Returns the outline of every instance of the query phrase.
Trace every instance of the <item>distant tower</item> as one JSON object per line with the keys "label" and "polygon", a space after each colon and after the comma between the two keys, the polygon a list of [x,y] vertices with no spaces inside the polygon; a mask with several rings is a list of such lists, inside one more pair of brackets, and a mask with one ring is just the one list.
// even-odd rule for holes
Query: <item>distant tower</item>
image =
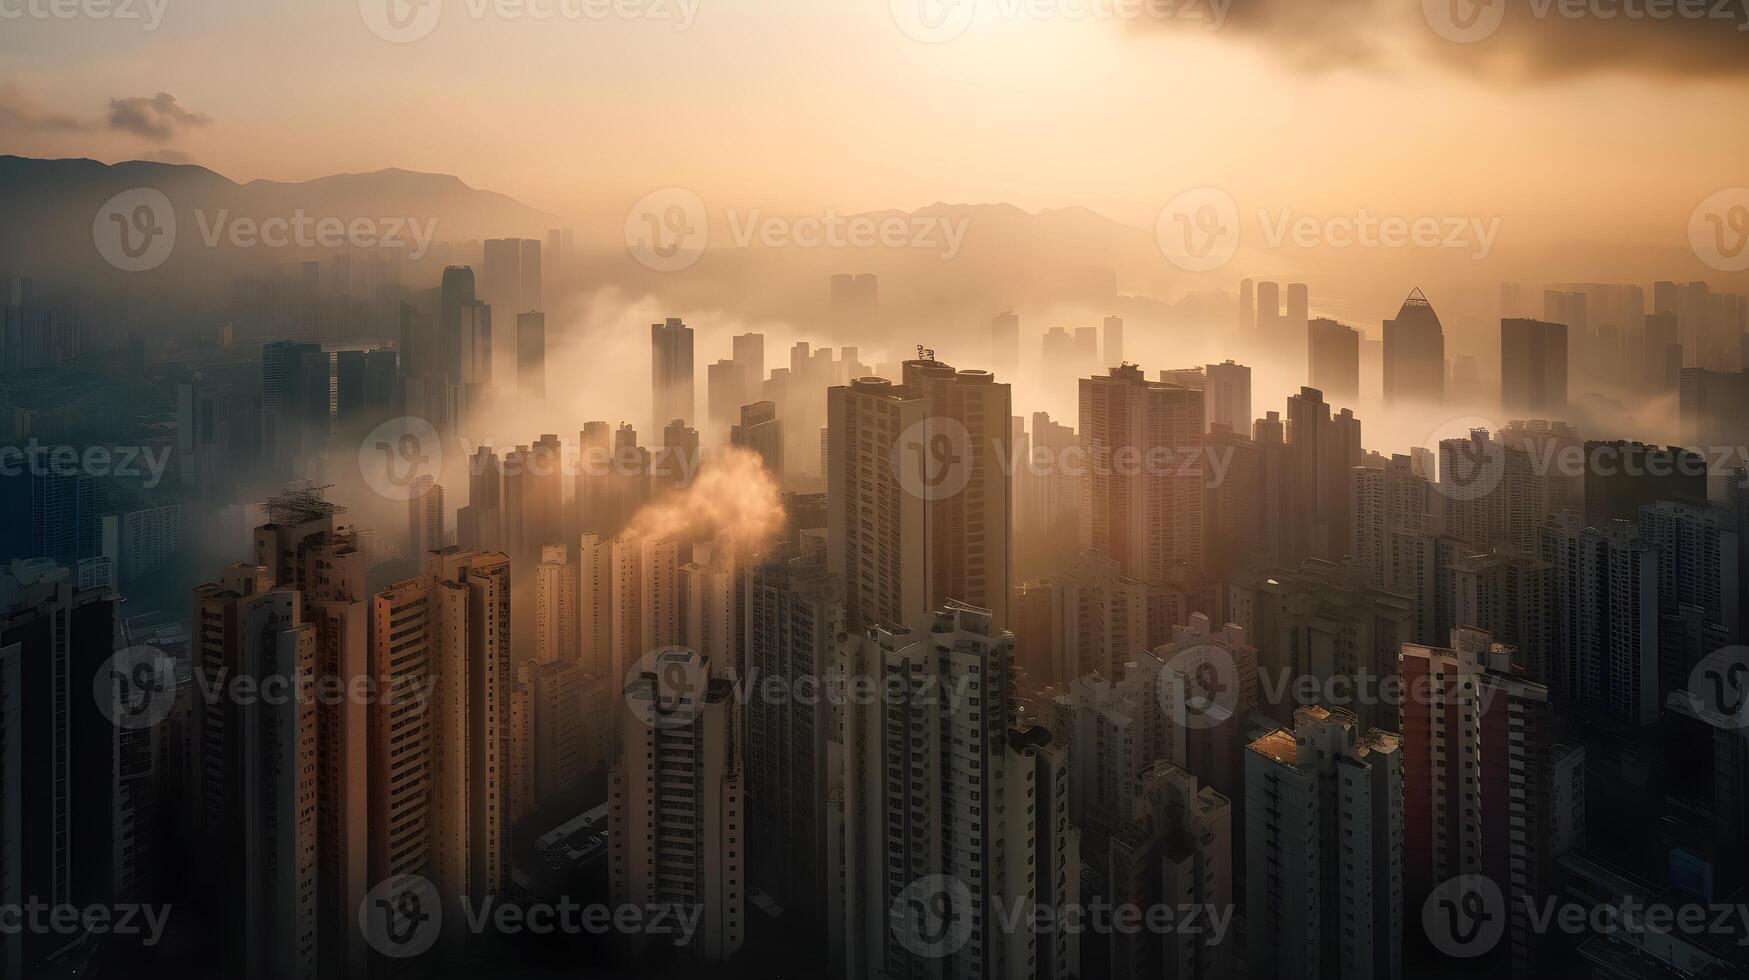
{"label": "distant tower", "polygon": [[651,432],[660,432],[673,420],[682,420],[690,425],[696,420],[694,401],[694,331],[677,318],[668,318],[665,323],[651,325],[653,420]]}
{"label": "distant tower", "polygon": [[1205,367],[1206,426],[1224,425],[1242,436],[1248,434],[1253,419],[1251,406],[1252,398],[1250,367],[1228,360],[1220,364],[1210,364]]}
{"label": "distant tower", "polygon": [[1108,316],[1104,319],[1103,328],[1104,352],[1104,366],[1108,367],[1117,366],[1124,363],[1124,355],[1125,343],[1123,318],[1116,316]]}
{"label": "distant tower", "polygon": [[1561,420],[1567,416],[1568,402],[1569,328],[1565,324],[1526,319],[1507,318],[1501,321],[1502,410],[1510,417]]}
{"label": "distant tower", "polygon": [[993,318],[991,326],[991,365],[995,371],[1011,377],[1019,369],[1020,337],[1020,316],[1012,311],[1006,311]]}
{"label": "distant tower", "polygon": [[1396,318],[1384,321],[1384,393],[1387,404],[1441,404],[1444,399],[1445,376],[1443,328],[1437,315],[1421,290],[1417,287],[1406,299]]}
{"label": "distant tower", "polygon": [[414,496],[409,501],[409,524],[407,557],[423,569],[430,553],[445,546],[444,489],[430,473],[416,479]]}
{"label": "distant tower", "polygon": [[1320,390],[1336,405],[1354,407],[1359,397],[1360,353],[1360,332],[1331,319],[1319,318],[1307,325],[1310,355],[1309,385]]}
{"label": "distant tower", "polygon": [[546,394],[546,334],[545,315],[540,312],[520,313],[517,318],[517,387],[521,394],[538,399],[544,399]]}

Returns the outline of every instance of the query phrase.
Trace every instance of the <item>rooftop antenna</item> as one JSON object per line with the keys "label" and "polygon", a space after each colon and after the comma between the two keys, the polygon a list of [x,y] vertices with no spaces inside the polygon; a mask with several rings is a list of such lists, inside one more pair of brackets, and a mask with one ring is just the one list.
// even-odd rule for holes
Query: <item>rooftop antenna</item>
{"label": "rooftop antenna", "polygon": [[916,349],[919,359],[926,361],[934,361],[936,356],[934,349],[928,348],[922,345],[918,345]]}

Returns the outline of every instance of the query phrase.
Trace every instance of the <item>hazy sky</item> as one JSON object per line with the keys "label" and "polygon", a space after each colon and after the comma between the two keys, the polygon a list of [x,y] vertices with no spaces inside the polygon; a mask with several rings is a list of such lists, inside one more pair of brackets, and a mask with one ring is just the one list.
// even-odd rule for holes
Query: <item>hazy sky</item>
{"label": "hazy sky", "polygon": [[[614,215],[652,189],[681,185],[737,206],[863,209],[1002,200],[1032,209],[1080,204],[1142,226],[1181,188],[1218,185],[1245,203],[1308,212],[1477,213],[1536,223],[1553,239],[1680,241],[1687,215],[1708,193],[1749,182],[1749,36],[1732,23],[1658,22],[1534,13],[1533,0],[1513,0],[1502,31],[1469,45],[1442,39],[1417,0],[1242,1],[1234,8],[1182,7],[1192,18],[1134,17],[1125,0],[813,0],[460,0],[402,9],[412,21],[442,10],[428,37],[407,44],[386,42],[366,26],[369,7],[399,0],[239,0],[0,0],[0,151],[30,155],[193,160],[234,179],[296,179],[389,167],[445,172],[577,219]],[[125,3],[156,30],[137,20],[39,17],[48,4]],[[911,38],[936,22],[955,37],[932,44]],[[591,18],[615,6],[638,17]]]}

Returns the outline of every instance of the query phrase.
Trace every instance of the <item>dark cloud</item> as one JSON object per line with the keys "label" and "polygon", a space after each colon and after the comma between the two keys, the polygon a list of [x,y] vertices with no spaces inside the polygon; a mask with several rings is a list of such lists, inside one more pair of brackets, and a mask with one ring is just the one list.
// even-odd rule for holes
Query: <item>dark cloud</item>
{"label": "dark cloud", "polygon": [[87,124],[73,117],[48,112],[39,107],[29,95],[14,83],[0,83],[0,132],[19,134],[27,133],[70,132],[82,131],[90,128]]}
{"label": "dark cloud", "polygon": [[128,132],[156,142],[169,142],[182,130],[209,125],[212,117],[183,108],[174,96],[161,92],[154,96],[111,99],[107,123],[111,129]]}
{"label": "dark cloud", "polygon": [[[1749,77],[1749,0],[1316,0],[1232,0],[1216,36],[1241,38],[1269,46],[1291,67],[1312,72],[1343,68],[1386,72],[1419,62],[1435,63],[1481,77],[1511,80],[1554,79],[1604,71],[1671,77]],[[1156,15],[1136,21],[1147,28],[1207,34],[1209,22],[1170,14],[1196,8],[1218,7],[1225,0],[1149,0]]]}

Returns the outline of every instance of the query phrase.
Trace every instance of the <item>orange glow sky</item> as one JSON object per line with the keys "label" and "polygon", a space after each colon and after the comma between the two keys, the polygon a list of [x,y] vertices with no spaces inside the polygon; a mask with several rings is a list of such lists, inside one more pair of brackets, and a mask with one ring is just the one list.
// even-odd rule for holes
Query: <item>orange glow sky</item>
{"label": "orange glow sky", "polygon": [[[1386,63],[1309,72],[1284,67],[1282,50],[1238,29],[1160,31],[1094,18],[1003,16],[997,0],[955,41],[921,44],[897,29],[889,0],[701,0],[691,29],[675,31],[679,0],[661,0],[669,19],[544,21],[469,16],[467,0],[445,0],[443,21],[421,42],[389,44],[366,29],[357,0],[157,0],[167,4],[161,28],[103,21],[0,20],[0,151],[26,155],[190,159],[236,180],[302,178],[391,167],[443,172],[581,221],[617,221],[631,200],[671,184],[746,206],[863,209],[1002,200],[1031,209],[1079,204],[1143,227],[1179,188],[1215,183],[1245,200],[1307,212],[1483,213],[1536,223],[1552,239],[1677,242],[1690,209],[1713,190],[1749,183],[1749,74],[1685,77],[1625,70],[1520,82],[1428,62],[1410,24],[1380,29]],[[109,99],[165,92],[212,121],[157,143],[102,124]]]}

